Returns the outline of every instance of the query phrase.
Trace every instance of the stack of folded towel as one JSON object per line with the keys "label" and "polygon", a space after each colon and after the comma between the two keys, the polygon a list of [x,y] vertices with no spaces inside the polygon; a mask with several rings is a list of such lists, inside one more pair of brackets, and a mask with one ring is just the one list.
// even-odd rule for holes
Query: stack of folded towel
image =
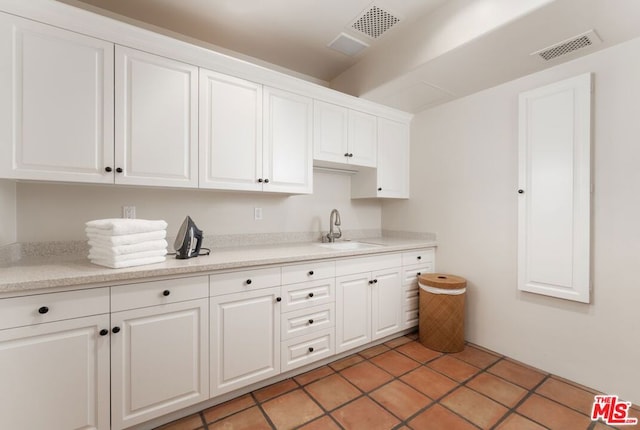
{"label": "stack of folded towel", "polygon": [[166,240],[166,233],[167,223],[162,220],[122,219],[103,219],[86,222],[86,232],[90,249],[88,257],[95,264],[113,268],[123,268],[163,262],[166,258],[168,244]]}

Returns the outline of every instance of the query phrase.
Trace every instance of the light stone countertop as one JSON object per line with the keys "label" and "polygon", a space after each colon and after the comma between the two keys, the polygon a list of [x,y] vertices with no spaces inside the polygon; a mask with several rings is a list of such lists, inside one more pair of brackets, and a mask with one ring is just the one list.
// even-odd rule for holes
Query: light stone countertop
{"label": "light stone countertop", "polygon": [[8,265],[0,266],[0,296],[30,294],[42,289],[96,284],[138,282],[146,278],[163,277],[177,275],[202,274],[208,272],[246,268],[274,264],[287,264],[319,259],[330,259],[402,251],[436,246],[436,242],[431,240],[376,237],[356,241],[380,246],[362,249],[339,250],[323,247],[318,243],[297,243],[219,248],[212,249],[211,255],[184,260],[178,260],[169,255],[164,263],[120,269],[112,269],[92,264],[87,258],[69,257],[29,257]]}

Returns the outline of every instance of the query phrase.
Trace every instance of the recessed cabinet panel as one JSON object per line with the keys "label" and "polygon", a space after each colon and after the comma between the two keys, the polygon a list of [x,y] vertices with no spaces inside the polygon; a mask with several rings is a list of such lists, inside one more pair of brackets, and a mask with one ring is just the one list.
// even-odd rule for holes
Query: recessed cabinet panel
{"label": "recessed cabinet panel", "polygon": [[519,234],[518,273],[520,290],[588,303],[590,299],[590,263],[591,129],[591,74],[586,74],[524,93],[520,95],[519,166]]}
{"label": "recessed cabinet panel", "polygon": [[372,339],[375,340],[394,333],[401,329],[402,317],[402,288],[400,276],[401,271],[400,267],[383,271],[372,272],[372,278],[374,282],[372,289]]}
{"label": "recessed cabinet panel", "polygon": [[262,190],[262,183],[258,182],[262,175],[262,85],[203,69],[200,70],[200,188],[258,191]]}
{"label": "recessed cabinet panel", "polygon": [[348,126],[349,110],[344,107],[315,100],[314,103],[314,159],[324,161],[340,163],[349,163]]}
{"label": "recessed cabinet panel", "polygon": [[378,158],[377,147],[378,138],[377,131],[377,120],[376,116],[353,110],[349,110],[349,118],[348,135],[350,154],[354,154],[348,158],[350,164],[369,167],[376,167]]}
{"label": "recessed cabinet panel", "polygon": [[0,58],[3,65],[0,70],[0,177],[60,181],[112,183],[114,177],[103,170],[113,162],[113,44],[97,39],[0,13]]}
{"label": "recessed cabinet panel", "polygon": [[194,66],[132,49],[116,46],[116,125],[115,182],[125,184],[197,187],[198,133],[198,69]]}
{"label": "recessed cabinet panel", "polygon": [[336,352],[342,352],[367,343],[371,341],[371,284],[369,283],[370,277],[369,273],[350,275],[341,277],[336,279]]}

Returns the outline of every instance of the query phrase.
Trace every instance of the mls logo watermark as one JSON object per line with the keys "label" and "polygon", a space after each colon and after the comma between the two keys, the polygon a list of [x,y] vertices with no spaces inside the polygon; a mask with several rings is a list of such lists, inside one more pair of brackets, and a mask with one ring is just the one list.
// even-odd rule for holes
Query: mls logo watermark
{"label": "mls logo watermark", "polygon": [[638,423],[638,419],[633,417],[628,416],[631,403],[629,402],[620,401],[617,395],[595,395],[591,415],[591,420],[594,421],[601,419],[608,425],[634,425]]}

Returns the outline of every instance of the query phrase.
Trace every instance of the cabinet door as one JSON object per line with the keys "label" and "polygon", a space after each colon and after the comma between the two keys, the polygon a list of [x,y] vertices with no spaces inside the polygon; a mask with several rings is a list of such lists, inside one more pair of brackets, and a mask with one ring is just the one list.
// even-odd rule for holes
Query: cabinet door
{"label": "cabinet door", "polygon": [[377,167],[377,118],[373,115],[368,114],[352,110],[349,110],[348,136],[349,146],[349,153],[354,155],[349,157],[349,163],[355,165],[373,167]]}
{"label": "cabinet door", "polygon": [[314,160],[342,163],[347,163],[349,160],[348,156],[349,152],[348,143],[348,109],[341,106],[314,100]]}
{"label": "cabinet door", "polygon": [[262,86],[254,83],[200,68],[200,121],[199,125],[200,165],[200,188],[258,191],[262,190],[262,184],[257,181],[262,176]]}
{"label": "cabinet door", "polygon": [[113,166],[113,44],[100,40],[4,14],[0,14],[0,131],[0,177],[41,180],[106,183],[113,182],[113,174],[107,173],[104,168]]}
{"label": "cabinet door", "polygon": [[106,430],[110,429],[109,414],[109,336],[100,336],[100,331],[109,327],[109,315],[103,315],[68,320],[0,331],[0,429],[46,429],[50,430],[89,429]]}
{"label": "cabinet door", "polygon": [[312,99],[284,91],[264,87],[264,111],[265,118],[264,129],[263,178],[264,182],[263,191],[308,194],[312,193],[312,186],[313,174],[312,167],[313,157],[312,134],[313,108]]}
{"label": "cabinet door", "polygon": [[378,118],[378,157],[377,180],[377,197],[398,198],[409,198],[409,133],[408,124],[396,122],[382,118]]}
{"label": "cabinet door", "polygon": [[280,287],[249,292],[230,294],[210,298],[211,314],[210,322],[211,340],[211,394],[214,396],[240,388],[278,374],[280,370],[280,316],[278,299]]}
{"label": "cabinet door", "polygon": [[372,340],[378,339],[392,334],[402,329],[402,293],[401,268],[394,268],[372,273],[372,278],[374,282],[372,289]]}
{"label": "cabinet door", "polygon": [[336,279],[336,352],[339,353],[367,343],[371,341],[371,289],[373,284],[369,284],[370,278],[370,273],[361,273],[363,274],[348,275],[340,277]]}
{"label": "cabinet door", "polygon": [[209,398],[208,323],[208,303],[207,298],[183,302],[112,313],[112,429],[122,429],[205,400]]}
{"label": "cabinet door", "polygon": [[116,113],[115,154],[115,182],[123,184],[168,186],[177,187],[198,187],[197,165],[198,89],[197,67],[117,45],[115,61],[115,105]]}

